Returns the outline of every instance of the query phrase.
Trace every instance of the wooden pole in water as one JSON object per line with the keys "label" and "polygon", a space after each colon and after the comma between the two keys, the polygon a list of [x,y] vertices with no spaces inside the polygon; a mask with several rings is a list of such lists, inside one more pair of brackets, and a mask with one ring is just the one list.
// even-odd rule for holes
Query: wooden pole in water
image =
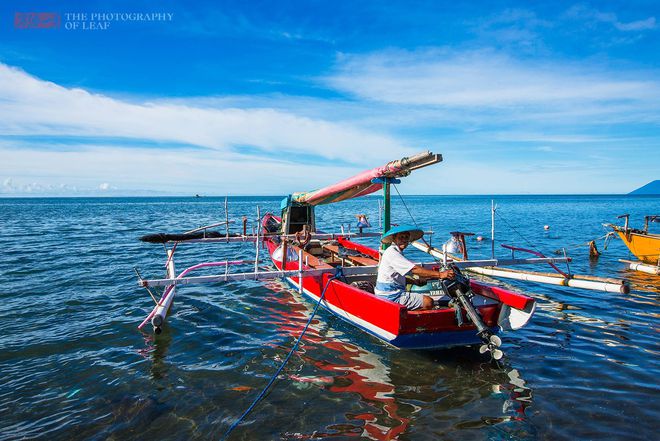
{"label": "wooden pole in water", "polygon": [[495,240],[494,242],[495,236],[495,209],[494,200],[491,200],[491,256],[494,260],[495,256],[495,252],[494,254],[495,246]]}
{"label": "wooden pole in water", "polygon": [[230,237],[229,236],[229,225],[228,206],[228,196],[226,196],[225,199],[224,203],[226,222],[226,238]]}

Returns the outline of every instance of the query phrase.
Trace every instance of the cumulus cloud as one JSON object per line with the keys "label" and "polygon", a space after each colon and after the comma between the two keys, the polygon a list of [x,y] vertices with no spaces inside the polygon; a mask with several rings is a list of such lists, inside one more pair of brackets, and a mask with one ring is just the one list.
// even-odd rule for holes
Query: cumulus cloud
{"label": "cumulus cloud", "polygon": [[[78,192],[78,188],[74,185],[62,183],[39,181],[26,182],[20,181],[15,181],[10,177],[4,180],[3,185],[0,189],[0,194],[9,195],[19,195],[23,194],[39,196],[40,195],[70,195]],[[6,155],[7,158],[9,152],[5,152],[0,149],[0,154]],[[93,188],[85,191],[93,194]]]}
{"label": "cumulus cloud", "polygon": [[5,191],[11,191],[15,190],[16,187],[14,186],[13,181],[11,177],[7,178],[6,178],[3,183],[3,187]]}

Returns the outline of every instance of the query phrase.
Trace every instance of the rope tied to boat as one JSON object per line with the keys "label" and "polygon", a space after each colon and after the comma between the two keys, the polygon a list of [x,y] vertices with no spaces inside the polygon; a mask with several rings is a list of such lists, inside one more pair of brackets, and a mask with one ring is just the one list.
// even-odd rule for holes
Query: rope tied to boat
{"label": "rope tied to boat", "polygon": [[267,392],[274,383],[297,349],[303,337],[307,331],[318,310],[319,307],[324,299],[327,289],[332,281],[344,277],[343,272],[341,267],[338,267],[334,275],[328,279],[322,291],[318,301],[311,315],[303,329],[300,335],[280,366],[265,387],[243,414],[230,426],[221,439],[226,440],[231,433],[256,406],[265,396]]}
{"label": "rope tied to boat", "polygon": [[611,239],[616,234],[613,232],[609,232],[601,236],[587,241],[582,243],[570,246],[565,247],[556,250],[552,253],[559,255],[563,253],[563,250],[567,250],[590,246],[592,242],[598,241],[604,239],[603,249],[606,250]]}

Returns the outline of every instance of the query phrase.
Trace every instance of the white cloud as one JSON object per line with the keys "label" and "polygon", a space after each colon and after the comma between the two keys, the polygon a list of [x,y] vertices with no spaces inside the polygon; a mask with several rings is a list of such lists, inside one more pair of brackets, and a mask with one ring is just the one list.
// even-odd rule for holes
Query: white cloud
{"label": "white cloud", "polygon": [[345,55],[341,57],[337,74],[326,79],[334,87],[364,99],[389,103],[444,107],[506,109],[512,107],[535,107],[539,109],[556,105],[563,106],[580,104],[619,105],[630,102],[656,106],[660,95],[660,85],[656,79],[631,74],[629,78],[600,71],[590,66],[563,64],[555,62],[527,62],[491,51],[456,52],[448,49],[427,49],[416,51],[388,51],[365,55]]}
{"label": "white cloud", "polygon": [[620,30],[625,31],[637,31],[642,30],[655,29],[656,25],[656,21],[655,17],[649,17],[649,18],[626,23],[618,22],[618,21],[614,23],[615,27]]}
{"label": "white cloud", "polygon": [[[42,179],[39,182],[35,181],[30,182],[14,181],[14,179],[10,177],[5,179],[3,185],[0,189],[0,195],[70,195],[78,193],[78,187],[63,183],[56,183],[54,180],[46,181]],[[0,154],[6,155],[9,153],[0,149]],[[87,193],[94,193],[94,190],[86,190]]]}
{"label": "white cloud", "polygon": [[[49,194],[109,194],[146,194],[153,192],[172,195],[191,194],[219,195],[286,194],[296,191],[307,191],[327,185],[362,171],[364,167],[349,167],[342,165],[306,165],[302,167],[294,161],[261,159],[215,151],[188,150],[184,151],[159,151],[156,155],[153,149],[136,148],[127,153],[126,149],[108,146],[94,146],[82,151],[48,151],[21,148],[17,150],[0,147],[0,157],[7,159],[0,164],[0,176],[11,170],[24,170],[23,181],[32,183],[16,186],[16,193]],[[121,190],[109,184],[121,180]],[[104,183],[108,183],[108,189],[103,191]]]}
{"label": "white cloud", "polygon": [[598,10],[589,8],[584,5],[575,5],[568,10],[566,14],[569,17],[577,18],[598,23],[604,23],[609,24],[618,30],[626,32],[651,30],[656,28],[656,20],[653,16],[643,19],[627,22],[621,22],[616,14],[608,12],[602,12]]}
{"label": "white cloud", "polygon": [[348,124],[340,124],[325,120],[299,116],[292,112],[265,108],[248,109],[196,107],[180,102],[128,102],[79,89],[70,89],[35,78],[19,70],[0,63],[0,132],[12,135],[104,136],[121,137],[190,144],[220,151],[229,151],[232,147],[249,145],[270,153],[299,153],[333,159],[340,158],[358,162],[364,159],[364,151],[395,157],[414,151],[388,136],[359,129]]}
{"label": "white cloud", "polygon": [[[652,165],[657,150],[656,129],[639,131],[593,130],[593,124],[619,124],[631,121],[658,125],[659,87],[652,73],[608,74],[606,70],[583,65],[565,65],[560,62],[530,62],[490,51],[460,53],[443,48],[409,52],[392,50],[363,56],[347,55],[340,57],[337,74],[325,79],[330,85],[362,99],[330,99],[273,95],[166,99],[147,102],[114,98],[48,83],[0,63],[0,132],[4,135],[44,135],[63,136],[50,141],[8,137],[0,138],[0,176],[11,176],[21,182],[8,181],[15,191],[50,194],[148,194],[146,190],[169,194],[282,194],[319,188],[360,171],[425,148],[445,154],[446,162],[431,171],[420,171],[401,188],[408,193],[535,193],[615,192],[633,169],[641,176],[658,173]],[[619,159],[616,167],[587,158],[589,152],[606,150]],[[346,159],[342,164],[301,165],[301,158],[307,156]],[[88,136],[89,144],[66,149],[66,136]],[[646,146],[646,155],[620,154],[632,146]],[[248,156],[233,148],[244,144],[259,152]],[[138,147],[143,140],[156,142],[151,148]],[[121,147],[103,138],[123,138]],[[556,159],[551,165],[537,159],[541,156]],[[558,160],[570,150],[571,163]],[[160,148],[170,142],[178,143],[177,149]],[[608,173],[600,174],[590,165],[596,164]],[[555,151],[553,155],[540,155],[538,151]],[[611,176],[622,170],[615,184]],[[407,149],[408,143],[422,148]]]}
{"label": "white cloud", "polygon": [[14,186],[12,178],[10,177],[11,178],[6,178],[3,183],[3,187],[5,191],[11,191],[15,190],[15,186]]}

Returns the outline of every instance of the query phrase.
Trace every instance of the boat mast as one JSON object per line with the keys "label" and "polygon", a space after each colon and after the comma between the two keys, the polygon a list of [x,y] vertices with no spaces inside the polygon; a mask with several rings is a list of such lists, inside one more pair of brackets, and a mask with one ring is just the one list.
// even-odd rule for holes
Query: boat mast
{"label": "boat mast", "polygon": [[[382,231],[382,235],[384,235],[390,230],[391,226],[391,201],[390,184],[397,184],[401,182],[399,179],[389,177],[375,178],[371,182],[375,184],[382,184],[383,192],[383,214]],[[384,251],[390,245],[381,243],[381,251]]]}

